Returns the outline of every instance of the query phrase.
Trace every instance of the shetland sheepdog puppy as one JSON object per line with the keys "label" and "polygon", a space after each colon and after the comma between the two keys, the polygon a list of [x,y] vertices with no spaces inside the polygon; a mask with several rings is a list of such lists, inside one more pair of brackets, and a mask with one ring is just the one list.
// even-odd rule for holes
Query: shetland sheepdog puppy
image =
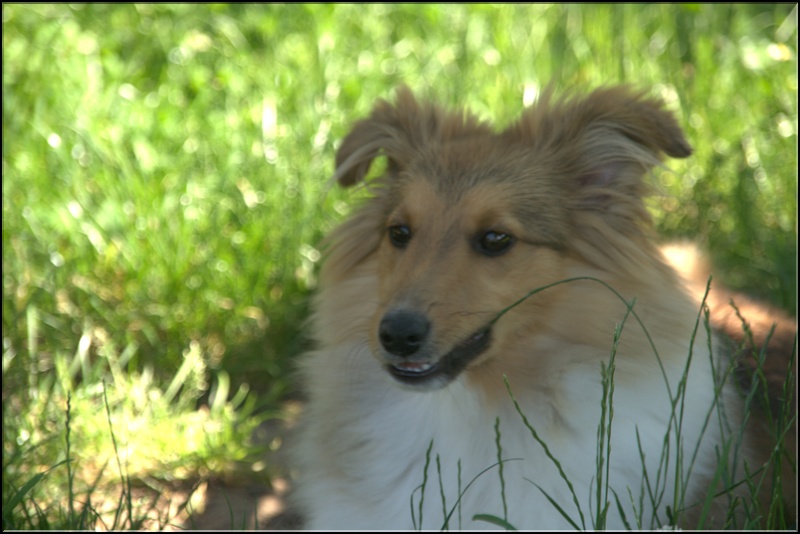
{"label": "shetland sheepdog puppy", "polygon": [[[675,270],[653,239],[644,200],[648,172],[666,157],[685,158],[693,152],[674,116],[658,100],[624,86],[557,98],[549,90],[513,124],[500,130],[464,111],[450,111],[420,100],[402,87],[393,102],[378,101],[369,117],[356,123],[338,149],[334,179],[345,187],[365,182],[372,195],[330,236],[311,322],[317,349],[303,357],[300,370],[308,400],[293,453],[297,474],[295,499],[309,529],[593,529],[728,526],[766,512],[775,487],[785,485],[783,497],[792,503],[797,471],[777,469],[775,443],[766,427],[744,422],[748,397],[759,397],[763,379],[737,379],[740,366],[709,326],[704,298],[706,279],[699,285]],[[792,319],[778,316],[779,330],[791,352],[796,329]],[[383,175],[366,180],[373,159],[386,158]],[[787,355],[773,366],[786,375]]]}

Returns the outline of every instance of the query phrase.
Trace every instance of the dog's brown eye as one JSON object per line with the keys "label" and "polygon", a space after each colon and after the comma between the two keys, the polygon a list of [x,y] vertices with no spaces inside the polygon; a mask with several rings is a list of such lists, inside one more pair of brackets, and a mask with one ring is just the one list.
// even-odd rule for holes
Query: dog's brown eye
{"label": "dog's brown eye", "polygon": [[397,248],[405,248],[411,239],[412,235],[411,230],[406,225],[397,225],[389,227],[388,231],[390,242]]}
{"label": "dog's brown eye", "polygon": [[515,240],[513,236],[502,232],[492,231],[488,231],[479,236],[475,243],[475,247],[477,251],[484,255],[491,256],[498,256],[504,253],[514,244]]}

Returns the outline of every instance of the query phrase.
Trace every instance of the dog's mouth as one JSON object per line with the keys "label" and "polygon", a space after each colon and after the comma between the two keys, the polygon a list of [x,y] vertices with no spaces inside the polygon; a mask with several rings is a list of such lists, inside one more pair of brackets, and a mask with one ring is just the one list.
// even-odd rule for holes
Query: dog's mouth
{"label": "dog's mouth", "polygon": [[436,362],[426,361],[406,361],[388,364],[387,369],[394,378],[405,384],[416,386],[428,386],[441,387],[447,384],[457,377],[468,365],[489,348],[491,341],[491,327],[485,327],[478,331],[456,346]]}

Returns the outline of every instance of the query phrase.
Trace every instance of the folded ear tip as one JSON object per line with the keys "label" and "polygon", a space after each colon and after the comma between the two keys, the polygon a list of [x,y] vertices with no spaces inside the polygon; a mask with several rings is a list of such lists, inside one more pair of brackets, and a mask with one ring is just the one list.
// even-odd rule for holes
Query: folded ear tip
{"label": "folded ear tip", "polygon": [[691,156],[694,150],[692,146],[681,136],[676,141],[674,145],[666,150],[666,152],[669,156],[679,158],[685,158]]}
{"label": "folded ear tip", "polygon": [[668,130],[666,134],[658,144],[658,148],[666,155],[673,158],[686,158],[692,155],[694,150],[690,143],[686,139],[681,129],[676,123],[673,131]]}
{"label": "folded ear tip", "polygon": [[354,185],[357,181],[352,173],[348,173],[337,177],[335,177],[338,184],[343,187],[350,187]]}
{"label": "folded ear tip", "polygon": [[364,158],[363,154],[350,154],[350,158],[343,158],[341,162],[337,154],[336,170],[331,180],[336,182],[343,187],[350,187],[355,185],[365,177],[368,172],[375,154],[368,155],[358,163],[351,163],[351,158]]}

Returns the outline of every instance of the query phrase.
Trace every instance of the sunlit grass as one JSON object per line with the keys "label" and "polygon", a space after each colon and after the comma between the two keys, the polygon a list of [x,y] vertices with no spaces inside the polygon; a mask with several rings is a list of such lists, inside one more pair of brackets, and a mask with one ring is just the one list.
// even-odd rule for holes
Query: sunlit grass
{"label": "sunlit grass", "polygon": [[[274,414],[254,414],[254,403],[244,387],[232,393],[226,372],[215,373],[213,383],[208,385],[209,373],[196,343],[184,352],[182,365],[166,388],[156,383],[149,365],[141,372],[125,370],[137,349],[130,345],[120,352],[102,336],[88,331],[83,334],[74,353],[54,355],[55,371],[31,374],[27,395],[12,395],[3,404],[4,420],[15,423],[4,427],[4,444],[7,448],[3,466],[4,528],[27,528],[92,529],[97,527],[135,529],[158,522],[163,528],[174,518],[164,517],[161,508],[154,517],[147,503],[138,498],[134,512],[132,489],[150,478],[185,488],[216,473],[241,474],[268,484],[268,473],[253,472],[259,448],[250,441],[260,422]],[[30,338],[35,338],[40,324],[35,311],[29,316]],[[210,389],[210,397],[204,409],[195,410],[197,397]],[[117,497],[122,490],[117,511],[125,512],[117,518],[108,501]],[[97,344],[97,361],[89,362],[90,345]]]}
{"label": "sunlit grass", "polygon": [[[19,486],[56,465],[35,487],[56,501],[65,459],[63,440],[66,394],[72,397],[72,457],[101,464],[113,456],[100,393],[105,390],[120,443],[152,437],[123,455],[131,474],[185,477],[233,469],[219,458],[248,454],[246,449],[229,451],[230,432],[247,433],[242,423],[250,411],[274,407],[292,388],[290,359],[306,346],[302,327],[320,256],[319,239],[348,212],[349,197],[328,185],[337,139],[381,97],[389,97],[401,82],[448,104],[466,104],[486,118],[508,122],[551,80],[561,89],[625,82],[653,89],[677,112],[696,153],[656,177],[662,194],[651,202],[661,233],[700,240],[723,268],[718,278],[792,311],[796,308],[797,47],[796,8],[791,5],[168,5],[8,5],[3,6],[3,475]],[[193,442],[193,431],[219,423],[222,429],[206,442]],[[244,383],[259,396],[235,394]]]}

